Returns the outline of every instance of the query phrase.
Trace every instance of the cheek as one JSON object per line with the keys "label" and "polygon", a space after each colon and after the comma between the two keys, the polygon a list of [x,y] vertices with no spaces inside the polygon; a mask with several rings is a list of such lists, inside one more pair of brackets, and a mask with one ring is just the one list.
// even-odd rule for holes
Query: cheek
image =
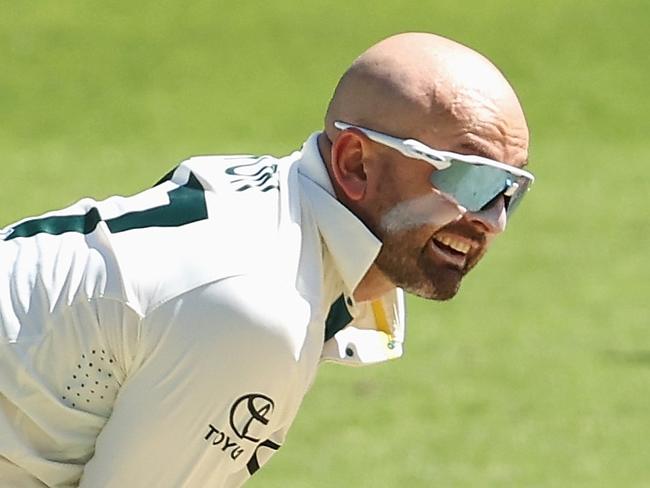
{"label": "cheek", "polygon": [[457,204],[443,195],[435,189],[431,189],[427,194],[399,201],[385,209],[380,218],[379,227],[383,233],[400,233],[423,227],[433,233],[440,228],[462,217],[462,211]]}

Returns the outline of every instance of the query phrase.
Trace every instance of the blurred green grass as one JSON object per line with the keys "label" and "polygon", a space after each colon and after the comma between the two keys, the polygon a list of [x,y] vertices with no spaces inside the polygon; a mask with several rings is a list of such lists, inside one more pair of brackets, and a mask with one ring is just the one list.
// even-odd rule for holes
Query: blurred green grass
{"label": "blurred green grass", "polygon": [[459,297],[446,304],[410,299],[407,355],[400,361],[361,370],[324,365],[282,450],[249,486],[279,487],[582,486],[650,486],[648,396],[650,349],[648,290],[650,234],[647,166],[650,158],[647,83],[650,72],[646,26],[650,8],[645,0],[493,2],[413,1],[233,2],[119,2],[0,0],[0,114],[0,151],[3,173],[0,195],[0,223],[68,204],[81,197],[132,193],[152,183],[178,161],[191,154],[241,152],[284,154],[296,148],[321,122],[323,111],[338,77],[356,55],[382,37],[404,30],[437,31],[478,49],[500,66],[520,94],[532,131],[531,166],[539,180],[506,233],[465,283]]}

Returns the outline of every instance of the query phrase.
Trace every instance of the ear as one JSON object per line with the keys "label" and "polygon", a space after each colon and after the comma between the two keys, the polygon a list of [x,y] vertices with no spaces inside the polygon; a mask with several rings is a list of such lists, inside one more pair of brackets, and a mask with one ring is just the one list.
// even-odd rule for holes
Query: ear
{"label": "ear", "polygon": [[339,134],[331,148],[331,168],[335,183],[343,194],[351,201],[358,201],[364,198],[367,187],[367,177],[364,165],[364,157],[367,157],[369,148],[367,142],[363,136],[353,131],[347,130]]}

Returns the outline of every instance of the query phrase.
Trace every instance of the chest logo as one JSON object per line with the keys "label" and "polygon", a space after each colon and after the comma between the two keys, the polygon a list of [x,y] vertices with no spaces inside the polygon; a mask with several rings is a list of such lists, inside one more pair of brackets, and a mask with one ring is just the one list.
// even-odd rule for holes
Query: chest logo
{"label": "chest logo", "polygon": [[265,164],[265,158],[260,158],[251,163],[241,164],[230,167],[225,170],[226,174],[233,177],[230,182],[238,187],[236,191],[241,192],[250,189],[257,189],[258,191],[265,192],[275,189],[279,190],[279,180],[277,172],[278,168],[277,164]]}
{"label": "chest logo", "polygon": [[273,400],[269,397],[265,395],[257,393],[250,393],[237,399],[232,406],[230,412],[230,426],[238,437],[253,442],[259,442],[264,433],[265,428],[268,424],[273,413],[275,405]]}

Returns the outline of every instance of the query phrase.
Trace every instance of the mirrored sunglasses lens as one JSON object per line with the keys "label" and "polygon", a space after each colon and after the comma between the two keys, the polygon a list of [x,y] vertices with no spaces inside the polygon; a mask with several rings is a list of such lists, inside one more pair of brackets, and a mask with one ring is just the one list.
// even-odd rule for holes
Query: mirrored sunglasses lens
{"label": "mirrored sunglasses lens", "polygon": [[453,197],[457,202],[468,210],[474,212],[481,210],[498,195],[503,192],[507,185],[506,181],[510,174],[500,169],[482,165],[475,165],[460,161],[452,161],[452,165],[448,169],[434,171],[431,176],[430,181],[436,189]]}
{"label": "mirrored sunglasses lens", "polygon": [[531,183],[529,179],[525,178],[519,178],[517,182],[519,186],[512,196],[508,198],[506,210],[509,216],[513,214],[515,210],[520,204],[523,198],[527,193]]}

